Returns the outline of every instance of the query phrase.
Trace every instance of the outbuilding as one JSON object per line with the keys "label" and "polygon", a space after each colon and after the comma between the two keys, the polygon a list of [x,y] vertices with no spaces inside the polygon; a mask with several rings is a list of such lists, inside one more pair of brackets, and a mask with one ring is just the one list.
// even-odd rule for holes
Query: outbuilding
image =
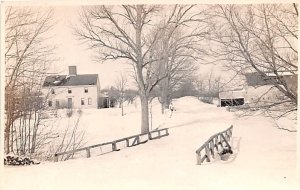
{"label": "outbuilding", "polygon": [[[255,104],[275,102],[281,99],[285,98],[283,93],[278,90],[273,84],[276,84],[278,79],[275,75],[269,74],[265,78],[258,74],[259,73],[253,72],[255,73],[246,73],[244,82],[241,80],[242,85],[240,84],[239,88],[234,88],[230,89],[227,84],[223,91],[219,92],[219,106],[223,107],[228,106],[238,106],[246,104]],[[288,86],[293,93],[297,93],[297,74],[287,73],[281,73],[280,78],[281,80],[285,80]]]}

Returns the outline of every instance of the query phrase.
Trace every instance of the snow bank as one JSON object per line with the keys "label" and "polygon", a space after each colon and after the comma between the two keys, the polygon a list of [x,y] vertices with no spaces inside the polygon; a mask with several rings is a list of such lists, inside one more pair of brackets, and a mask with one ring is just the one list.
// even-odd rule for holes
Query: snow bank
{"label": "snow bank", "polygon": [[[275,127],[271,119],[259,116],[236,118],[233,113],[213,105],[205,104],[192,97],[186,97],[172,101],[176,109],[171,116],[166,114],[157,119],[160,113],[159,104],[153,101],[153,119],[156,127],[169,127],[170,135],[161,139],[150,141],[142,145],[124,149],[120,151],[89,158],[78,159],[55,163],[44,163],[38,166],[22,167],[4,167],[4,190],[17,190],[22,189],[39,190],[68,189],[77,190],[88,189],[92,190],[105,189],[176,189],[256,189],[296,189],[297,185],[295,178],[296,158],[296,133],[280,130]],[[138,133],[140,116],[139,109],[131,107],[124,117],[120,116],[120,109],[116,108],[97,110],[84,110],[84,116],[81,121],[86,129],[90,142],[100,142],[120,136],[126,136],[131,133]],[[229,127],[232,123],[234,126],[233,131],[232,146],[234,153],[227,162],[217,160],[201,165],[196,165],[196,150],[212,135]]]}

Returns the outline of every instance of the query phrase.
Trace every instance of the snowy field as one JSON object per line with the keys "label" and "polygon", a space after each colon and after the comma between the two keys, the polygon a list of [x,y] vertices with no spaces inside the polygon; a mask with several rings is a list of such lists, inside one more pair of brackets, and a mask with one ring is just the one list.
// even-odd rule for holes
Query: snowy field
{"label": "snowy field", "polygon": [[[271,119],[260,116],[238,118],[231,112],[227,112],[225,108],[219,108],[214,105],[205,104],[192,97],[184,97],[172,102],[176,109],[170,118],[170,113],[161,116],[159,103],[155,100],[152,107],[153,117],[152,129],[168,127],[170,135],[135,147],[125,148],[120,151],[101,155],[55,163],[49,162],[34,166],[16,167],[4,167],[3,190],[48,190],[63,189],[78,190],[121,189],[125,190],[146,189],[227,189],[247,189],[251,190],[256,189],[284,190],[291,189],[300,189],[296,181],[296,133],[280,130],[276,127]],[[105,142],[139,133],[140,117],[139,104],[125,106],[125,116],[121,117],[121,112],[119,108],[92,110],[83,110],[83,114],[79,124],[80,129],[85,129],[87,145]],[[206,162],[202,165],[196,165],[196,151],[211,135],[228,128],[231,124],[234,126],[233,131],[232,145],[234,153],[227,162],[215,159],[211,163]]]}

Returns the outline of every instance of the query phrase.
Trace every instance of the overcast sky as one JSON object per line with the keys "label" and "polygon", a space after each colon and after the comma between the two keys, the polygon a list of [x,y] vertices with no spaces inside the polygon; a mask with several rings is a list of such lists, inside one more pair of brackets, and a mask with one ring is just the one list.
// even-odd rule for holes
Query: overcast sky
{"label": "overcast sky", "polygon": [[128,64],[121,63],[120,61],[111,61],[104,63],[96,62],[93,58],[93,52],[87,49],[87,46],[76,39],[76,37],[73,33],[72,24],[76,24],[78,21],[78,13],[80,10],[79,6],[58,6],[54,8],[54,19],[58,21],[51,32],[54,34],[53,38],[53,42],[58,45],[56,51],[59,61],[53,65],[51,71],[55,72],[59,72],[62,74],[68,74],[68,65],[73,65],[77,66],[77,74],[99,74],[101,85],[102,88],[107,86],[114,85],[114,82],[118,76],[122,73],[128,73],[132,70],[132,66]]}
{"label": "overcast sky", "polygon": [[[69,6],[57,6],[53,7],[55,12],[54,15],[54,19],[58,21],[51,32],[52,35],[54,35],[51,42],[52,42],[58,46],[56,51],[57,55],[60,59],[57,63],[53,65],[50,72],[58,72],[62,74],[68,74],[68,65],[76,65],[78,74],[99,74],[102,89],[103,88],[113,85],[117,77],[122,73],[127,73],[132,71],[132,66],[128,64],[120,63],[120,61],[102,63],[98,63],[93,60],[93,53],[87,50],[86,46],[78,41],[74,35],[71,26],[72,22],[74,24],[78,23],[78,13],[80,10],[80,6]],[[221,68],[220,64],[216,66],[200,66],[199,75],[205,76],[209,72],[212,70],[214,71],[215,75],[222,75],[223,78],[229,72],[220,72]],[[76,1],[78,5],[81,1]]]}
{"label": "overcast sky", "polygon": [[[93,52],[87,49],[87,46],[80,41],[77,40],[71,25],[78,24],[78,17],[81,7],[79,6],[51,6],[54,10],[54,20],[58,22],[49,32],[52,37],[50,43],[57,46],[56,54],[59,59],[56,63],[52,65],[50,72],[62,74],[68,74],[68,66],[73,65],[77,66],[77,74],[98,74],[100,79],[101,88],[105,88],[114,85],[115,82],[122,72],[128,75],[132,75],[132,65],[124,63],[124,60],[112,61],[108,61],[104,63],[96,62],[93,58]],[[199,75],[206,76],[213,68],[215,75],[223,74],[219,72],[221,65],[215,66],[208,65],[210,66],[200,66]],[[130,86],[132,89],[135,85],[132,79]],[[50,8],[48,7],[44,7],[41,10]]]}

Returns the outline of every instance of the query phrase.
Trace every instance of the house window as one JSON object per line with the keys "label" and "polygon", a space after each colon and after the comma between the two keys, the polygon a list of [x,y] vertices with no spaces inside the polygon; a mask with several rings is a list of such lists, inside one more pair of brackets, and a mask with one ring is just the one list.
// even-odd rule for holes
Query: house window
{"label": "house window", "polygon": [[84,98],[82,98],[81,101],[81,105],[85,105]]}
{"label": "house window", "polygon": [[92,98],[88,98],[88,105],[92,105]]}
{"label": "house window", "polygon": [[68,88],[68,93],[72,93],[72,89]]}
{"label": "house window", "polygon": [[48,106],[51,107],[52,107],[52,101],[48,101]]}
{"label": "house window", "polygon": [[56,100],[56,107],[59,108],[60,106],[59,100]]}
{"label": "house window", "polygon": [[88,88],[84,88],[84,92],[87,93],[88,93]]}

